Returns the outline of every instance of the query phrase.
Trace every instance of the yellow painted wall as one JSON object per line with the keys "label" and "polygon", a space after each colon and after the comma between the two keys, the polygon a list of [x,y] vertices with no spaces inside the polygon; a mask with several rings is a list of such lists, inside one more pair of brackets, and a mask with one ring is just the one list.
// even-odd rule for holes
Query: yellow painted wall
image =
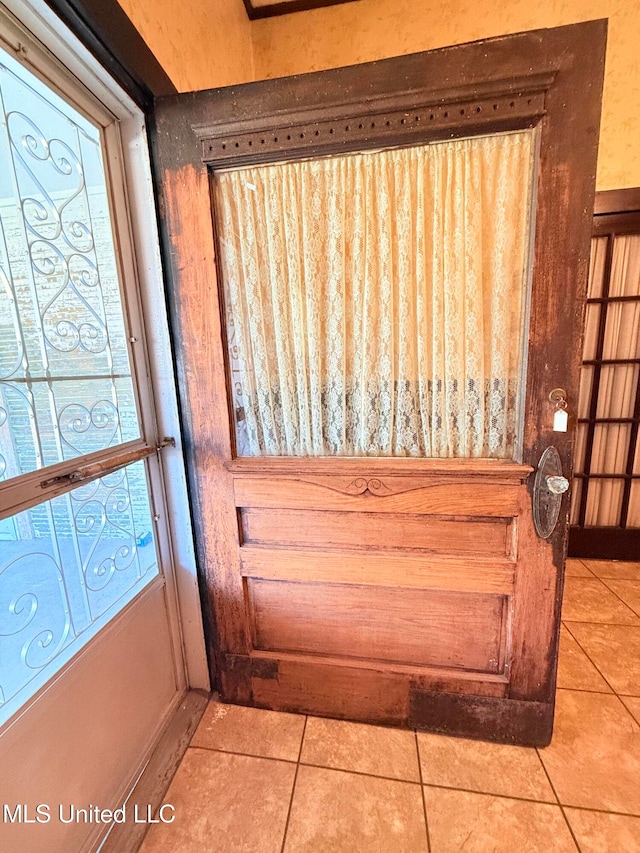
{"label": "yellow painted wall", "polygon": [[346,65],[530,29],[549,27],[602,17],[610,18],[597,186],[599,190],[640,186],[640,0],[360,0],[353,3],[252,22],[252,31],[256,79],[288,75]]}
{"label": "yellow painted wall", "polygon": [[119,0],[120,4],[140,33],[178,90],[182,92],[246,82],[254,79],[251,33],[251,26],[242,0]]}
{"label": "yellow painted wall", "polygon": [[529,29],[554,26],[603,17],[609,18],[609,36],[597,186],[599,190],[640,186],[640,0],[367,0],[250,22],[240,0],[118,0],[180,91],[213,87],[346,65]]}

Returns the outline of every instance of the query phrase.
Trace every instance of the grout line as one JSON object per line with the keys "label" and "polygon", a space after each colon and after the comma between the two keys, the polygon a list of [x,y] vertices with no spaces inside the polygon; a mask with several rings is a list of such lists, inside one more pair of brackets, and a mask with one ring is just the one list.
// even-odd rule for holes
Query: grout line
{"label": "grout line", "polygon": [[337,767],[305,761],[300,762],[301,766],[311,767],[317,769],[328,770],[336,772],[349,774],[395,782],[403,784],[421,785],[419,781],[387,776],[343,767]]}
{"label": "grout line", "polygon": [[[431,782],[427,782],[423,780],[420,763],[419,768],[421,782],[376,775],[348,769],[331,767],[304,762],[300,762],[300,766],[306,766],[318,769],[328,770],[407,784],[422,785],[420,786],[448,790],[456,790],[462,792],[525,802],[534,804],[555,805],[553,800],[543,800],[474,789]],[[290,764],[297,763],[291,760],[274,758],[227,750],[216,749],[208,747],[191,747],[187,749],[201,749],[205,751],[218,752]],[[628,817],[640,817],[640,813],[626,812],[570,804],[566,804],[567,808],[577,809],[590,812],[596,812],[604,814],[613,814]],[[613,694],[599,694],[607,697]],[[548,779],[548,774],[542,763]],[[620,696],[616,696],[621,702]],[[560,690],[567,690],[565,687]],[[625,709],[629,713],[625,705]]]}
{"label": "grout line", "polygon": [[[189,749],[201,749],[206,751],[237,755],[245,757],[290,764],[297,764],[315,769],[326,770],[394,782],[403,784],[416,785],[447,790],[458,790],[463,792],[531,803],[546,804],[556,804],[552,799],[545,800],[526,797],[510,794],[503,794],[492,791],[486,791],[458,786],[424,781],[418,755],[420,781],[402,779],[341,767],[334,767],[310,762],[296,761],[289,759],[284,759],[210,747],[190,746]],[[584,807],[588,811],[600,811],[610,813],[604,809],[588,808]],[[608,696],[615,695],[601,693],[595,695]],[[589,692],[587,691],[568,691],[572,692]],[[624,706],[628,714],[632,713]],[[570,690],[566,688],[558,688],[562,690]]]}
{"label": "grout line", "polygon": [[[429,784],[414,780],[377,774],[345,767],[338,767],[306,761],[280,758],[219,748],[195,745],[190,745],[187,749],[199,749],[204,751],[235,755],[269,761],[275,761],[280,763],[295,764],[312,768],[360,776],[411,785]],[[449,788],[453,786],[439,785],[431,785],[435,787]],[[473,793],[485,793],[461,788],[458,790],[467,790]],[[530,802],[539,802],[534,799]],[[301,756],[301,749],[299,755]]]}
{"label": "grout line", "polygon": [[298,765],[301,761],[302,754],[307,725],[308,723],[309,715],[305,715],[305,719],[298,754],[297,761]]}
{"label": "grout line", "polygon": [[425,828],[427,844],[427,849],[428,853],[431,853],[431,844],[428,824],[427,809],[425,791],[425,787],[423,779],[421,764],[418,737],[417,731],[414,732],[415,738],[418,766],[420,783],[423,806],[425,824]]}
{"label": "grout line", "polygon": [[[617,692],[616,691],[585,649],[577,638],[569,628],[569,624],[565,624],[566,629],[579,647],[609,687],[613,693],[613,694],[617,696]],[[593,623],[585,623],[589,625]],[[584,623],[576,623],[579,624],[586,624]],[[609,695],[607,694],[599,694],[602,695]],[[562,687],[557,689],[563,689]]]}
{"label": "grout line", "polygon": [[[566,560],[575,560],[578,562],[580,562],[583,567],[589,574],[586,578],[587,579],[590,577],[596,577],[595,573],[589,568],[581,558],[571,558],[567,557]],[[565,573],[565,578],[569,578],[570,576]]]}
{"label": "grout line", "polygon": [[[560,621],[565,622],[570,621],[585,624],[602,624],[627,627],[640,627],[640,623],[636,622],[619,622],[609,620],[601,621],[578,619],[567,619],[563,614]],[[640,616],[640,614],[636,613],[619,595],[606,584],[606,580],[594,575],[594,579],[600,583],[606,591],[610,592],[637,620]],[[590,578],[570,577],[565,580],[578,581],[592,580]]]}
{"label": "grout line", "polygon": [[555,787],[540,754],[540,750],[536,747],[536,751],[541,765],[550,785],[569,831],[578,851],[582,851],[571,825],[566,814],[563,804],[561,802]]}
{"label": "grout line", "polygon": [[618,695],[618,697],[622,703],[626,710],[630,715],[633,720],[640,726],[640,714],[637,715],[629,708],[624,700],[626,698],[638,698],[636,697],[629,696],[625,694],[621,694],[623,695]]}
{"label": "grout line", "polygon": [[609,591],[615,596],[633,613],[637,616],[640,616],[640,614],[630,605],[613,589],[608,585],[607,580],[616,580],[618,579],[609,578],[607,579],[600,579]]}
{"label": "grout line", "polygon": [[594,812],[599,814],[612,815],[636,818],[640,819],[640,813],[624,812],[609,810],[593,807],[579,806],[566,804],[565,808],[588,812]]}
{"label": "grout line", "polygon": [[[640,725],[640,719],[637,719],[624,701],[624,697],[636,698],[627,694],[620,694],[612,688],[612,694],[601,693],[594,695],[607,696],[612,696],[617,699],[624,710],[635,724]],[[633,813],[613,812],[609,812],[608,810],[575,806],[569,806],[573,808],[581,808],[588,811],[595,811],[615,814],[628,815]],[[576,692],[593,692],[591,691],[576,691],[570,688],[557,688],[557,691]],[[596,669],[596,665],[591,659],[574,636],[575,640]],[[601,674],[606,683],[609,684],[605,677]],[[637,815],[633,814],[633,816],[640,816],[640,811]]]}
{"label": "grout line", "polygon": [[[630,613],[637,617],[640,615],[629,605],[613,590],[606,584],[606,579],[601,578],[596,576],[595,579],[598,580],[603,587],[617,598]],[[614,625],[621,624],[625,624],[631,626],[632,628],[633,624],[625,623],[619,623],[607,621],[603,623],[594,623],[597,624],[610,624]],[[584,580],[591,580],[587,578],[568,578],[571,580],[577,581]],[[581,620],[568,620],[571,621],[583,621]],[[615,580],[610,578],[607,580]],[[637,622],[635,627],[638,627]]]}
{"label": "grout line", "polygon": [[[636,622],[617,622],[609,620],[598,621],[582,619],[573,619],[564,617],[561,621],[565,624],[580,624],[602,626],[607,626],[631,628],[640,629],[640,621]],[[628,608],[632,615],[636,616],[635,612]]]}
{"label": "grout line", "polygon": [[236,750],[227,749],[216,747],[202,746],[195,744],[190,744],[188,748],[191,749],[201,749],[206,751],[215,752],[226,754],[237,755],[245,757],[261,759],[269,761],[276,761],[282,763],[297,764],[297,759],[288,759],[272,756],[260,755],[253,753],[249,753]]}
{"label": "grout line", "polygon": [[308,715],[305,715],[304,725],[298,753],[291,794],[282,841],[281,853],[284,853],[287,835],[290,819],[298,774],[300,766],[300,761],[308,719]]}
{"label": "grout line", "polygon": [[568,690],[574,692],[584,693],[605,696],[617,695],[611,690],[599,690],[583,688],[571,687],[565,687],[557,685],[555,690]]}
{"label": "grout line", "polygon": [[557,799],[536,799],[510,794],[503,794],[490,791],[483,791],[476,789],[430,782],[424,782],[423,787],[435,788],[444,790],[459,791],[465,793],[475,794],[481,796],[493,797],[501,799],[513,800],[532,804],[545,805],[558,805]]}

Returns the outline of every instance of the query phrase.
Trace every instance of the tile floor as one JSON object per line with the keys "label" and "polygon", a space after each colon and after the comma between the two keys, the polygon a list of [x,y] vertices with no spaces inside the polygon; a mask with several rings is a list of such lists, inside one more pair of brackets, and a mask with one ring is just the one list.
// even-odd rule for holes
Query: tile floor
{"label": "tile floor", "polygon": [[141,853],[344,853],[450,853],[526,853],[581,850],[585,853],[640,853],[640,564],[570,560],[567,569],[554,736],[550,746],[541,750],[498,745],[352,723],[210,703],[164,800],[176,807],[175,823],[151,827]]}

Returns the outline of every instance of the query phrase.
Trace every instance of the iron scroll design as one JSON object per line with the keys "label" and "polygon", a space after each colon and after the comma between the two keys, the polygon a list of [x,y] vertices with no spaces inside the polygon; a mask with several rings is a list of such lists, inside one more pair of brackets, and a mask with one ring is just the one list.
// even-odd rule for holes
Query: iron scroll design
{"label": "iron scroll design", "polygon": [[0,180],[0,325],[0,426],[8,436],[20,435],[21,443],[3,440],[0,455],[0,481],[58,462],[110,447],[139,435],[117,267],[115,260],[110,207],[105,182],[100,130],[71,108],[67,109],[43,86],[0,61],[0,148],[3,170]]}
{"label": "iron scroll design", "polygon": [[0,675],[0,718],[3,705],[18,696],[39,673],[55,661],[67,647],[80,648],[94,625],[102,625],[119,606],[158,573],[151,519],[142,491],[145,474],[140,462],[128,468],[113,472],[10,519],[14,529],[14,538],[6,542],[0,564],[0,639],[4,652]]}

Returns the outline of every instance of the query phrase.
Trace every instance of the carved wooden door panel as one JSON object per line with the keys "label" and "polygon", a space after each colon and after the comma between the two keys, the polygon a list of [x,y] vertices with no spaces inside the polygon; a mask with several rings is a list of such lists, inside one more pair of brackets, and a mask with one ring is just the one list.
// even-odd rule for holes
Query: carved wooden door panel
{"label": "carved wooden door panel", "polygon": [[[606,28],[602,21],[500,38],[348,68],[167,98],[156,104],[154,145],[188,448],[211,664],[224,701],[392,724],[521,743],[546,744],[551,736],[566,533],[566,496],[553,495],[546,474],[570,476],[572,432],[555,432],[552,390],[561,388],[571,416],[576,402],[582,311],[589,246]],[[354,156],[375,171],[381,152],[392,152],[399,169],[386,197],[398,206],[380,220],[395,225],[407,207],[399,202],[406,158],[430,156],[444,139],[464,147],[486,137],[512,142],[520,135],[530,146],[529,183],[514,201],[526,260],[511,332],[518,358],[516,385],[499,393],[512,401],[512,440],[443,451],[433,433],[418,446],[366,444],[343,425],[342,438],[333,442],[325,426],[303,428],[298,378],[278,386],[273,372],[294,373],[301,357],[291,342],[301,329],[292,304],[331,301],[326,249],[318,250],[301,291],[283,267],[295,266],[325,226],[325,215],[309,214],[313,234],[287,201],[289,224],[278,221],[278,206],[292,169],[304,195],[316,169],[349,168]],[[360,405],[367,418],[388,391],[398,399],[404,380],[377,377],[364,397],[353,372],[340,392],[343,409]],[[417,345],[411,405],[429,388],[421,416],[430,429],[437,420],[433,399],[440,380]],[[370,296],[350,299],[354,315],[340,314],[343,343],[363,375],[361,323]],[[320,417],[335,389],[325,374],[308,401],[307,424]],[[305,355],[311,374],[336,346],[305,332],[304,345],[326,355]],[[543,452],[554,445],[560,469],[534,475]],[[412,220],[417,242],[439,216],[433,205],[429,216]],[[289,256],[275,262],[269,231],[275,229]],[[445,382],[450,394],[474,386],[466,374]],[[496,236],[485,248],[489,266],[500,271]],[[488,318],[495,315],[493,283],[483,295]],[[342,210],[356,207],[361,194],[345,189]],[[344,287],[355,292],[360,266],[354,262]],[[485,402],[498,385],[490,369],[485,378]],[[466,220],[451,226],[470,243],[471,226]],[[487,403],[479,432],[496,424]],[[453,272],[442,277],[445,297],[453,291]],[[462,216],[474,205],[473,194],[463,195]],[[487,183],[508,188],[514,174]],[[298,388],[295,405],[285,400],[290,385]],[[267,205],[266,181],[279,181]],[[293,353],[287,369],[280,356],[288,347]],[[347,240],[341,263],[356,251]],[[446,203],[446,181],[435,195]],[[473,338],[466,325],[457,338]]]}

